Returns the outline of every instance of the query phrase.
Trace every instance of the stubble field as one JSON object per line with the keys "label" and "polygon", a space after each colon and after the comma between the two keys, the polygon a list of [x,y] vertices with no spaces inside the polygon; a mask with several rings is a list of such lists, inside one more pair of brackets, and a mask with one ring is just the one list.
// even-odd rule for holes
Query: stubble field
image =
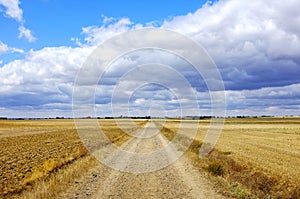
{"label": "stubble field", "polygon": [[[15,197],[26,198],[49,197],[56,197],[58,193],[67,187],[69,182],[73,182],[74,179],[93,167],[99,163],[90,154],[81,141],[79,137],[73,120],[0,120],[0,172],[0,198],[4,197],[8,198]],[[129,136],[120,129],[113,120],[99,121],[105,134],[114,144],[119,145],[129,139]],[[143,125],[146,121],[137,121],[138,126]],[[138,127],[128,126],[128,130],[132,131]]]}
{"label": "stubble field", "polygon": [[[262,197],[277,198],[299,198],[300,180],[300,173],[298,168],[300,164],[300,118],[242,118],[240,119],[227,119],[222,134],[219,139],[215,149],[206,159],[198,159],[197,151],[210,124],[210,120],[201,120],[199,129],[195,139],[200,144],[192,146],[187,153],[197,167],[210,173],[212,180],[216,182],[217,186],[222,186],[221,190],[225,196],[239,198]],[[82,144],[76,130],[73,120],[34,120],[30,121],[24,120],[20,121],[2,120],[0,124],[0,198],[50,198],[59,197],[73,183],[92,168],[99,164],[89,153]],[[113,120],[98,120],[109,139],[119,146],[130,138],[116,124]],[[168,139],[168,133],[175,133],[178,126],[178,120],[168,120],[164,125],[163,133]],[[198,121],[193,120],[185,121],[181,124],[187,133],[192,130],[190,125]],[[145,125],[146,121],[137,121],[139,128]],[[128,126],[129,130],[134,131],[138,127]]]}
{"label": "stubble field", "polygon": [[[299,168],[300,162],[300,118],[295,117],[279,118],[234,118],[226,119],[223,131],[219,138],[214,151],[211,152],[207,158],[196,163],[200,168],[207,169],[216,176],[221,179],[230,192],[234,192],[235,197],[242,198],[251,198],[253,194],[259,198],[300,198],[300,172]],[[206,132],[210,125],[210,120],[201,120],[199,124],[200,128],[195,139],[201,142],[205,136]],[[171,129],[178,128],[175,120],[165,123],[165,127]],[[188,130],[194,121],[184,121],[182,126]],[[194,159],[199,158],[194,156]]]}

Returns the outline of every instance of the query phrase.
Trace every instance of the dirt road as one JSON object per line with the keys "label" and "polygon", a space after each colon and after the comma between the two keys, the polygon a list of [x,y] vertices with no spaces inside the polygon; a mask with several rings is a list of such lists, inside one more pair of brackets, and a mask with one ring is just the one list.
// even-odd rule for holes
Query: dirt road
{"label": "dirt road", "polygon": [[[178,153],[176,149],[171,147],[164,151],[155,155],[146,155],[161,149],[165,149],[168,144],[166,138],[161,135],[152,122],[149,122],[144,129],[137,133],[136,137],[123,144],[120,148],[123,150],[132,153],[125,153],[121,151],[117,151],[105,159],[106,164],[112,167],[101,164],[77,181],[65,193],[61,195],[61,198],[151,198],[224,198],[214,190],[212,185],[202,173],[194,167],[187,157],[181,156],[178,160],[174,162]],[[119,168],[119,170],[113,169],[110,167]],[[151,171],[153,172],[140,173],[145,171]],[[163,167],[171,162],[173,163],[165,167]]]}

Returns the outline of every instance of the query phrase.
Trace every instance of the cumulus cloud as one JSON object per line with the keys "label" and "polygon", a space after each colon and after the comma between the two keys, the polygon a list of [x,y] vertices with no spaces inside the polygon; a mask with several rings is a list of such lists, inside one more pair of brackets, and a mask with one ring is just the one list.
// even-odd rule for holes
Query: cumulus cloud
{"label": "cumulus cloud", "polygon": [[32,35],[31,30],[30,30],[24,26],[25,21],[23,18],[23,12],[19,5],[20,5],[20,1],[18,0],[0,0],[0,6],[1,6],[5,8],[3,9],[0,8],[0,12],[4,12],[6,14],[3,16],[9,17],[15,19],[18,23],[19,21],[20,25],[18,29],[19,30],[19,34],[18,38],[23,38],[23,37],[29,41],[30,42],[32,42],[36,40],[36,38]]}
{"label": "cumulus cloud", "polygon": [[[300,31],[297,25],[300,19],[299,15],[296,8],[300,5],[299,1],[291,1],[287,2],[283,5],[279,0],[267,2],[256,0],[247,2],[235,0],[229,1],[219,1],[213,4],[208,4],[199,9],[194,13],[182,16],[176,16],[164,22],[160,28],[164,28],[177,31],[190,37],[200,43],[209,53],[217,64],[220,69],[227,89],[258,89],[267,86],[283,86],[299,82],[300,70]],[[83,28],[83,32],[85,36],[85,42],[89,44],[99,44],[108,38],[119,33],[145,26],[139,24],[135,24],[126,18],[118,20],[113,18],[104,17],[103,21],[106,22],[101,26],[91,26]]]}
{"label": "cumulus cloud", "polygon": [[[84,43],[88,45],[98,45],[105,41],[106,40],[116,35],[127,31],[145,27],[141,24],[136,24],[132,22],[129,18],[121,18],[119,19],[102,15],[102,25],[98,26],[91,26],[83,27],[82,29],[82,33],[85,37],[84,38]],[[74,40],[78,42],[78,40],[73,38],[73,40]]]}
{"label": "cumulus cloud", "polygon": [[23,12],[21,8],[20,10],[19,4],[20,4],[19,0],[0,0],[0,5],[1,5],[7,9],[3,12],[5,12],[5,16],[12,18],[19,22],[22,22],[23,20]]}
{"label": "cumulus cloud", "polygon": [[[14,90],[21,90],[32,89],[25,85],[33,84],[37,85],[41,83],[48,84],[49,87],[52,84],[67,83],[71,83],[75,77],[78,70],[85,59],[92,50],[89,48],[82,48],[60,47],[47,47],[37,51],[32,50],[28,52],[24,60],[16,60],[7,64],[0,68],[1,72],[0,74],[1,76],[0,81],[1,85],[5,84],[8,85],[12,85],[21,86],[18,88],[14,88]],[[43,85],[39,88],[44,90],[48,87]],[[12,81],[17,79],[21,81]]]}
{"label": "cumulus cloud", "polygon": [[[257,0],[245,2],[245,1],[232,0],[230,1],[222,1],[212,4],[208,4],[194,12],[184,16],[178,16],[171,19],[167,20],[162,24],[161,28],[171,29],[182,33],[192,38],[204,46],[212,57],[216,62],[221,71],[227,91],[226,92],[228,100],[229,114],[262,114],[266,113],[275,114],[299,114],[297,107],[291,104],[300,103],[294,101],[297,99],[296,90],[289,87],[298,87],[300,72],[299,62],[300,54],[299,32],[298,24],[300,16],[296,8],[300,1],[288,1],[283,6],[281,1],[266,2]],[[103,42],[100,37],[104,35],[105,40],[110,35],[114,35],[123,31],[126,31],[135,27],[130,20],[126,19],[122,21],[105,26],[95,27],[88,27],[84,32],[87,38],[86,42],[97,44]],[[209,110],[210,106],[209,93],[198,88],[200,106]],[[127,64],[133,60],[123,60],[123,67],[116,71],[125,70]],[[111,84],[117,80],[117,75],[115,79],[107,78],[107,82]],[[193,72],[190,71],[185,73],[190,75],[188,79],[193,80]],[[281,94],[286,90],[290,90],[288,94],[284,94],[278,95],[279,89]],[[105,97],[105,102],[110,103],[109,98]],[[144,91],[141,95],[148,96]],[[199,87],[206,87],[202,83]],[[148,55],[149,59],[154,59]],[[270,96],[270,93],[275,94]]]}
{"label": "cumulus cloud", "polygon": [[0,41],[0,55],[6,53],[9,49],[7,45]]}
{"label": "cumulus cloud", "polygon": [[194,39],[200,43],[206,48],[221,70],[227,89],[248,89],[261,88],[265,86],[285,86],[299,81],[300,71],[300,31],[298,27],[300,16],[296,9],[300,6],[300,2],[294,0],[283,3],[279,0],[271,1],[262,1],[258,0],[246,1],[230,0],[232,1],[219,1],[212,5],[207,5],[199,9],[194,13],[183,16],[176,17],[163,23],[162,27],[178,31]]}
{"label": "cumulus cloud", "polygon": [[24,50],[18,48],[10,47],[6,44],[1,41],[0,42],[0,55],[3,54],[10,52],[24,53]]}
{"label": "cumulus cloud", "polygon": [[19,33],[18,38],[24,38],[22,37],[26,38],[29,42],[33,42],[37,39],[32,35],[31,30],[28,29],[23,26],[20,26],[19,29]]}
{"label": "cumulus cloud", "polygon": [[[12,47],[10,47],[6,44],[1,41],[0,42],[0,55],[8,53],[23,53],[25,52],[21,49],[16,48]],[[0,66],[3,62],[2,59],[1,61],[0,59]]]}
{"label": "cumulus cloud", "polygon": [[255,90],[227,91],[226,92],[228,108],[228,113],[231,115],[241,114],[248,115],[268,114],[271,115],[299,115],[300,93],[300,84],[293,84],[288,86],[278,87],[267,87]]}
{"label": "cumulus cloud", "polygon": [[48,47],[41,50],[28,52],[24,60],[16,60],[9,63],[0,68],[0,107],[13,110],[20,109],[24,111],[33,112],[53,108],[63,110],[62,106],[58,106],[58,104],[65,104],[65,109],[69,109],[65,112],[70,112],[70,103],[71,105],[73,83],[79,68],[91,51],[91,48],[50,47]]}
{"label": "cumulus cloud", "polygon": [[[300,5],[300,1],[292,0],[283,3],[279,0],[269,1],[262,1],[258,0],[246,1],[231,0],[226,2],[221,0],[213,4],[207,4],[193,13],[182,16],[176,16],[165,21],[161,27],[182,33],[203,45],[207,50],[219,67],[225,84],[229,115],[299,115],[300,93],[300,32],[299,25],[300,15],[297,9]],[[102,25],[82,27],[83,40],[72,38],[80,46],[76,48],[66,47],[49,47],[36,51],[28,52],[25,59],[13,61],[0,68],[0,105],[3,109],[3,113],[12,114],[18,110],[25,114],[26,110],[40,114],[44,111],[47,115],[52,109],[54,114],[70,113],[73,84],[77,73],[83,62],[96,46],[108,39],[120,33],[144,27],[148,25],[137,24],[126,18],[117,19],[103,16],[103,21]],[[201,114],[210,114],[211,103],[210,96],[220,94],[216,91],[208,92],[204,80],[197,76],[194,70],[181,60],[167,53],[154,54],[142,50],[130,56],[121,57],[110,70],[106,71],[102,84],[96,90],[88,84],[82,85],[81,94],[83,99],[91,92],[96,91],[96,113],[102,115],[111,115],[111,96],[115,85],[121,84],[122,91],[117,99],[119,104],[116,114],[120,114],[129,105],[122,102],[122,94],[126,95],[132,87],[137,85],[151,73],[157,79],[162,79],[166,82],[172,82],[169,87],[173,89],[174,93],[169,90],[150,85],[139,88],[128,101],[134,114],[144,115],[151,105],[155,107],[153,113],[157,114],[162,110],[166,109],[170,115],[177,116],[181,114],[178,110],[179,102],[183,103],[187,107],[195,101],[188,95],[188,91],[182,87],[181,82],[168,72],[160,74],[158,68],[152,67],[150,71],[145,71],[135,78],[124,79],[120,81],[121,76],[136,66],[145,63],[153,63],[154,61],[172,66],[189,81],[198,97]],[[20,32],[21,37],[34,40],[29,30],[24,27]],[[13,49],[0,42],[0,54]],[[190,116],[197,113],[194,108],[190,106]],[[179,96],[186,96],[180,101],[174,97],[177,92]],[[89,75],[86,82],[94,77]],[[155,106],[161,103],[162,107]]]}

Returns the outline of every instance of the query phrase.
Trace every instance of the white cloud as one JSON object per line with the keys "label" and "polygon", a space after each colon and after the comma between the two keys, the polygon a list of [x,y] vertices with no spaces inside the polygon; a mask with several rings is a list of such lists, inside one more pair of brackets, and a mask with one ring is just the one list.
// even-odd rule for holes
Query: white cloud
{"label": "white cloud", "polygon": [[[228,108],[228,112],[232,114],[247,115],[247,114],[254,115],[256,111],[256,113],[275,115],[299,115],[300,113],[298,108],[300,101],[300,84],[293,84],[288,86],[276,87],[267,87],[259,89],[250,90],[232,91],[225,91],[226,95]],[[277,112],[274,110],[279,110]],[[276,109],[273,107],[277,107]]]}
{"label": "white cloud", "polygon": [[22,49],[16,48],[14,47],[10,47],[10,51],[13,52],[20,53],[24,53],[24,50]]}
{"label": "white cloud", "polygon": [[[0,42],[0,55],[10,53],[16,53],[14,52],[19,53],[23,53],[25,52],[21,49],[16,48],[12,47],[10,47],[6,44],[1,41]],[[0,65],[4,64],[3,63],[3,60],[0,60]]]}
{"label": "white cloud", "polygon": [[92,26],[84,27],[82,28],[82,32],[85,36],[84,41],[89,45],[98,45],[105,41],[106,40],[116,35],[133,29],[141,28],[144,26],[141,24],[135,24],[127,18],[115,19],[117,18],[102,16],[103,20],[101,26]]}
{"label": "white cloud", "polygon": [[[79,68],[91,51],[91,48],[81,48],[59,47],[53,47],[51,48],[45,48],[41,50],[28,52],[24,60],[16,60],[9,63],[0,68],[0,94],[1,98],[10,99],[6,101],[8,106],[10,106],[8,102],[11,101],[11,106],[21,106],[27,103],[30,103],[35,106],[40,103],[52,103],[58,101],[70,101],[72,86]],[[3,106],[2,102],[0,106]]]}
{"label": "white cloud", "polygon": [[[300,5],[299,1],[293,0],[283,3],[279,0],[271,1],[262,1],[258,0],[246,1],[231,0],[226,2],[222,0],[212,5],[207,5],[188,15],[175,17],[163,23],[162,27],[180,32],[190,37],[203,45],[212,56],[220,68],[227,88],[226,94],[228,102],[229,115],[284,114],[290,114],[299,115],[300,84],[299,80],[300,70],[300,31],[299,27],[300,14],[297,9]],[[5,106],[8,114],[13,114],[12,109],[20,107],[33,107],[38,114],[43,114],[41,110],[52,109],[57,113],[62,114],[66,106],[70,112],[71,95],[73,83],[78,70],[86,58],[97,45],[118,34],[129,30],[141,28],[146,25],[136,24],[126,18],[119,19],[103,17],[103,25],[85,27],[81,30],[84,36],[83,42],[73,37],[79,48],[61,47],[44,48],[37,51],[30,51],[24,60],[17,60],[9,63],[0,68],[0,107]],[[108,83],[97,90],[98,104],[98,112],[104,114],[110,114],[110,95],[113,90],[113,84],[116,84],[120,74],[129,69],[132,65],[149,62],[155,60],[155,55],[140,52],[134,59],[123,58],[118,60],[121,67],[112,68],[111,75],[107,80]],[[168,100],[168,92],[162,91],[140,90],[133,102],[146,105],[150,100],[154,103],[165,105],[173,114],[178,115],[176,100],[172,99]],[[158,74],[156,69],[152,68],[156,78],[173,83],[174,90],[181,96],[187,96],[183,100],[187,108],[192,99],[185,93],[187,92],[174,77],[166,74]],[[203,114],[210,114],[210,100],[208,92],[198,91],[199,103]],[[163,55],[156,60],[174,66],[180,62],[172,56]],[[147,73],[145,73],[122,84],[125,90],[128,84],[138,85],[139,79],[147,78]],[[35,40],[30,31],[20,25],[20,37],[25,37],[30,41]],[[0,42],[0,53],[22,50],[11,48]],[[193,81],[194,74],[182,66],[181,70]],[[88,85],[82,95],[90,91]],[[143,114],[142,110],[137,110],[138,114]],[[128,104],[120,104],[121,108]],[[122,114],[120,107],[118,114]],[[46,115],[52,111],[45,111]],[[191,114],[196,112],[191,110]]]}
{"label": "white cloud", "polygon": [[[283,6],[281,1],[277,0],[273,1],[262,1],[258,0],[248,1],[231,0],[227,1],[223,0],[210,5],[209,3],[195,12],[182,16],[176,16],[164,22],[161,27],[177,31],[190,37],[204,46],[221,70],[225,82],[228,89],[243,89],[260,88],[266,86],[283,86],[299,81],[300,69],[300,30],[297,25],[300,20],[300,15],[296,8],[300,7],[300,1],[293,0],[286,2]],[[127,18],[119,19],[104,17],[102,26],[91,26],[83,28],[83,33],[85,36],[85,42],[90,45],[96,45],[115,35],[126,31],[143,27],[141,24],[135,24]],[[273,77],[272,81],[268,81],[269,77]]]}
{"label": "white cloud", "polygon": [[2,54],[9,53],[13,53],[15,52],[20,53],[24,53],[24,52],[23,50],[18,48],[10,47],[6,44],[1,41],[0,42],[0,55]]}
{"label": "white cloud", "polygon": [[0,41],[0,55],[6,53],[9,49],[7,45]]}
{"label": "white cloud", "polygon": [[6,16],[14,19],[19,22],[23,22],[23,12],[21,8],[19,7],[20,1],[18,0],[0,0],[0,5],[4,6],[6,8],[5,13]]}
{"label": "white cloud", "polygon": [[116,20],[112,17],[108,17],[102,14],[101,17],[103,18],[103,22],[102,20],[103,24],[108,24]]}
{"label": "white cloud", "polygon": [[31,30],[30,30],[24,26],[25,21],[23,18],[23,12],[21,8],[19,7],[20,3],[20,1],[18,0],[0,0],[0,5],[1,6],[5,7],[5,10],[2,10],[0,6],[0,9],[0,12],[5,12],[5,16],[15,19],[18,23],[19,21],[20,25],[18,29],[19,31],[18,39],[19,37],[19,39],[24,37],[26,39],[30,42],[33,42],[37,39],[32,35]]}
{"label": "white cloud", "polygon": [[19,29],[19,33],[18,37],[19,39],[24,37],[25,38],[30,42],[33,42],[37,39],[32,35],[31,31],[23,26],[20,26]]}
{"label": "white cloud", "polygon": [[[297,8],[300,7],[300,1],[294,0],[283,2],[279,0],[269,1],[254,0],[250,1],[243,1],[235,0],[215,2],[212,6],[207,5],[199,9],[194,13],[183,16],[178,16],[164,22],[162,27],[180,32],[192,38],[197,41],[205,47],[221,69],[225,80],[232,79],[226,75],[234,72],[237,68],[237,77],[242,76],[248,76],[249,78],[239,84],[244,86],[251,81],[261,82],[264,83],[256,87],[261,87],[266,83],[265,79],[268,72],[271,77],[281,77],[266,85],[270,86],[277,81],[282,85],[286,84],[290,84],[297,80],[293,74],[300,75],[300,25],[300,14]],[[281,70],[283,66],[288,67],[291,74],[283,77]],[[233,80],[233,84],[238,85]]]}

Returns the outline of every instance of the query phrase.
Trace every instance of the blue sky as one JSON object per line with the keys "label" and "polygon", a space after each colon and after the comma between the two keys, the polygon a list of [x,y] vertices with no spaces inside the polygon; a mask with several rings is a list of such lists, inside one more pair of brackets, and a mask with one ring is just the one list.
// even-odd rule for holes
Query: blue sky
{"label": "blue sky", "polygon": [[172,0],[159,1],[151,0],[143,1],[130,0],[124,1],[112,0],[90,1],[54,0],[33,0],[29,1],[20,1],[20,7],[23,11],[23,18],[25,22],[25,26],[29,28],[32,32],[33,36],[38,39],[34,42],[28,43],[25,39],[17,39],[19,33],[18,29],[19,23],[12,18],[6,17],[2,15],[0,19],[1,28],[6,30],[0,32],[1,41],[9,45],[26,50],[35,49],[40,49],[46,46],[59,46],[63,45],[68,46],[75,46],[75,43],[69,39],[73,37],[80,37],[82,27],[96,25],[100,25],[102,22],[102,16],[113,17],[119,19],[125,17],[129,18],[132,22],[145,24],[152,21],[156,21],[161,24],[166,19],[179,15],[184,15],[190,12],[194,12],[206,2],[206,0],[192,0],[184,3],[180,0],[170,1]]}
{"label": "blue sky", "polygon": [[[1,6],[2,14],[0,20],[1,28],[6,31],[0,31],[0,40],[9,46],[27,51],[31,49],[38,50],[45,47],[66,46],[76,47],[76,43],[70,38],[82,38],[82,27],[97,25],[101,25],[104,17],[112,17],[119,19],[125,17],[130,18],[131,22],[145,24],[152,22],[160,24],[166,19],[179,15],[184,15],[191,12],[195,12],[201,6],[206,3],[206,0],[193,0],[183,3],[179,0],[173,1],[169,0],[163,1],[137,1],[133,0],[125,1],[112,0],[92,1],[79,1],[65,0],[61,1],[53,0],[35,0],[31,1],[18,1],[20,9],[23,11],[22,23],[31,30],[31,34],[35,41],[30,43],[27,38],[18,39],[19,32],[18,28],[21,23],[15,18],[7,16],[5,6]],[[16,53],[10,53],[1,55],[2,65],[12,60],[24,58],[24,54]],[[213,1],[208,2],[212,3]]]}
{"label": "blue sky", "polygon": [[[267,2],[256,0],[250,2],[234,0],[223,0],[206,2],[205,0],[189,0],[140,1],[130,0],[125,1],[107,0],[98,1],[38,0],[24,1],[16,0],[0,0],[0,68],[0,116],[23,117],[72,116],[71,104],[72,100],[72,88],[78,71],[92,50],[106,40],[120,33],[145,27],[152,27],[166,29],[178,32],[194,40],[204,47],[215,62],[219,69],[225,85],[225,94],[227,98],[227,115],[300,115],[300,30],[299,25],[300,15],[297,9],[300,5],[299,1],[293,0],[283,3],[278,0]],[[138,102],[162,104],[171,116],[178,114],[178,103],[171,99],[169,91],[157,89],[154,96],[160,97],[151,99],[149,92],[137,91],[139,98],[133,97],[130,107],[138,107]],[[210,114],[209,92],[205,92],[205,84],[191,71],[184,68],[180,73],[187,73],[186,77],[192,85],[200,84],[195,90],[201,98],[198,103],[200,107],[204,107],[201,113]],[[101,110],[99,114],[103,116],[110,113],[110,86],[99,89],[103,92],[98,95],[103,98],[97,106]],[[129,57],[115,69],[122,70],[118,68],[127,63],[144,63],[146,60]],[[160,54],[160,60],[175,64],[169,56]],[[136,114],[147,114],[144,107],[136,110]],[[117,114],[127,115],[121,112]],[[190,113],[194,113],[191,108]]]}

